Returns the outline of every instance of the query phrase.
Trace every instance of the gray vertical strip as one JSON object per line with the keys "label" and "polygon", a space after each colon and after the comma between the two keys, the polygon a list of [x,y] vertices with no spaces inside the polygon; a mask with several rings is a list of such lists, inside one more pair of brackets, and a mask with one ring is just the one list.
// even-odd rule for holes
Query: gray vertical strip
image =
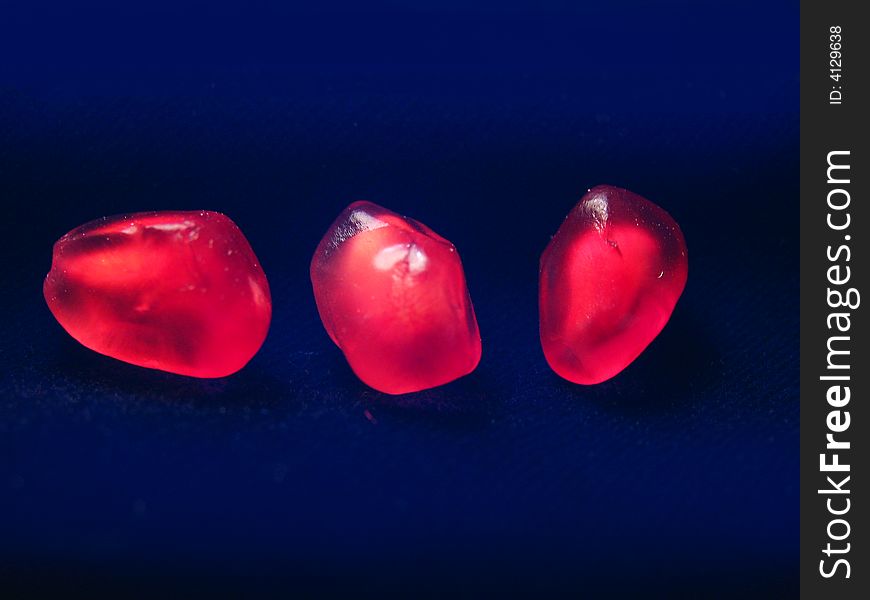
{"label": "gray vertical strip", "polygon": [[870,476],[867,466],[870,441],[867,404],[870,400],[867,314],[869,307],[867,240],[870,235],[870,176],[867,127],[870,98],[867,93],[870,20],[859,14],[860,1],[805,1],[801,3],[801,198],[801,309],[801,411],[801,595],[806,598],[864,598],[870,586],[870,535],[867,531],[867,480]]}

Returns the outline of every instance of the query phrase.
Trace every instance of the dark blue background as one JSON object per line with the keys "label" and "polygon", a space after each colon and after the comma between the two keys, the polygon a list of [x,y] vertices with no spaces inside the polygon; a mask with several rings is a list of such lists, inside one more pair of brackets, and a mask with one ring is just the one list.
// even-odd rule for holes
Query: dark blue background
{"label": "dark blue background", "polygon": [[[313,10],[250,2],[245,9],[207,2],[162,7],[113,2],[3,8],[0,36],[0,233],[4,262],[0,277],[0,583],[27,591],[107,588],[141,592],[171,584],[199,592],[279,589],[330,592],[586,591],[795,592],[798,578],[798,4],[794,2],[497,2],[477,4],[451,0],[356,7],[328,2]],[[221,210],[231,216],[251,240],[273,286],[274,318],[266,344],[245,370],[226,380],[198,381],[132,367],[89,352],[63,333],[43,303],[41,286],[54,240],[78,224],[106,214],[168,208]],[[319,324],[306,269],[316,243],[340,208],[362,197],[415,217],[454,242],[462,255],[483,338],[484,358],[475,373],[449,386],[400,399],[375,393],[357,381]],[[546,366],[537,340],[537,260],[565,215],[586,189],[601,182],[627,187],[663,206],[681,224],[689,245],[690,281],[667,329],[630,368],[604,385],[579,388],[561,380]]]}

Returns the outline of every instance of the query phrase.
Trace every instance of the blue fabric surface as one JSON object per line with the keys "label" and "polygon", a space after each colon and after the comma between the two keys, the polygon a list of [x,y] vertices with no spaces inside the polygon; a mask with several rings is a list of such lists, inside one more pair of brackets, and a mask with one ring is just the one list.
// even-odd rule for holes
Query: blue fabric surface
{"label": "blue fabric surface", "polygon": [[[798,72],[797,3],[634,3],[465,6],[449,4],[379,5],[368,11],[332,3],[317,11],[257,5],[244,10],[222,5],[126,8],[91,3],[76,9],[12,8],[1,28],[0,99],[0,198],[4,207],[0,395],[0,580],[22,589],[189,587],[192,591],[265,590],[396,592],[641,590],[794,593],[798,576]],[[125,365],[82,348],[54,322],[40,294],[53,242],[70,228],[102,215],[167,208],[220,210],[232,217],[251,241],[273,286],[274,318],[266,344],[245,370],[228,379],[203,382]],[[355,199],[367,199],[416,218],[455,243],[462,257],[483,339],[483,361],[473,374],[448,386],[399,399],[375,393],[357,381],[319,323],[306,271],[312,251],[337,212]],[[537,260],[552,234],[586,189],[601,182],[626,187],[661,205],[681,224],[689,247],[689,282],[668,327],[621,376],[595,387],[574,387],[548,370],[537,340]]]}

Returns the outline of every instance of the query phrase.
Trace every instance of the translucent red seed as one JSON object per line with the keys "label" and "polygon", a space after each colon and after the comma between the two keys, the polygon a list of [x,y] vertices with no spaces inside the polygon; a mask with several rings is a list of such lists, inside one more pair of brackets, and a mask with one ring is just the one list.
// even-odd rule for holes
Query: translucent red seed
{"label": "translucent red seed", "polygon": [[357,376],[370,387],[391,394],[414,392],[447,383],[473,371],[481,357],[481,341],[460,258],[453,245],[424,225],[369,202],[356,202],[345,209],[337,218],[319,244],[312,260],[310,272],[316,303],[323,323],[329,335],[342,351]]}
{"label": "translucent red seed", "polygon": [[592,384],[604,381],[618,374],[639,356],[665,326],[685,286],[688,271],[686,245],[680,228],[667,212],[651,202],[629,191],[611,186],[600,186],[590,190],[572,210],[541,257],[539,298],[541,343],[549,365],[560,376],[575,383]]}
{"label": "translucent red seed", "polygon": [[104,218],[79,227],[62,237],[54,246],[52,267],[44,282],[44,295],[51,312],[70,335],[92,350],[132,364],[189,376],[208,378],[226,376],[239,370],[255,355],[265,339],[271,319],[271,297],[266,277],[245,236],[229,218],[219,213],[204,211],[189,212],[165,211]]}

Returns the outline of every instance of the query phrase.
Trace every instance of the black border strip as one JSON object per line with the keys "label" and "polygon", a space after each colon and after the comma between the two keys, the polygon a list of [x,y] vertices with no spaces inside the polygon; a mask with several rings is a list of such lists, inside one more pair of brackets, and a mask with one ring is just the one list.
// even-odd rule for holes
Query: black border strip
{"label": "black border strip", "polygon": [[867,91],[867,45],[870,40],[870,22],[858,15],[861,2],[801,2],[801,152],[800,198],[801,222],[801,332],[801,412],[801,532],[800,536],[801,596],[808,598],[859,598],[858,590],[869,590],[870,558],[866,528],[866,482],[868,474],[865,464],[870,441],[867,410],[870,370],[866,308],[860,293],[870,293],[867,283],[868,262],[866,248],[870,230],[867,205],[870,201],[866,124],[870,107]]}

